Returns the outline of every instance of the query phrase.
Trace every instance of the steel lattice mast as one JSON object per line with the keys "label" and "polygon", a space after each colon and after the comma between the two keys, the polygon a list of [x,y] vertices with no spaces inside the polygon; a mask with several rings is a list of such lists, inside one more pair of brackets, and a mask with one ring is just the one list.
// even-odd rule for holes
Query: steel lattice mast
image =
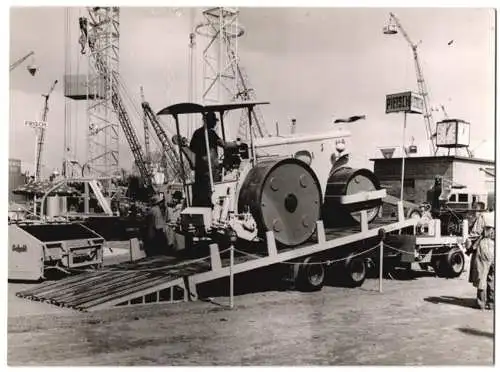
{"label": "steel lattice mast", "polygon": [[[92,7],[87,9],[89,17],[87,26],[89,41],[92,45],[88,53],[87,96],[87,116],[88,126],[87,149],[87,166],[92,174],[100,176],[111,176],[119,173],[119,133],[120,127],[117,109],[112,102],[113,93],[112,88],[114,76],[119,73],[119,24],[120,12],[118,7]],[[98,67],[96,60],[103,65]]]}
{"label": "steel lattice mast", "polygon": [[[112,71],[108,70],[108,65],[97,47],[95,35],[88,31],[85,18],[80,18],[80,27],[82,34],[82,53],[87,43],[89,49],[92,61],[95,68],[96,74],[102,76],[106,86],[105,91],[110,93],[111,97],[110,104],[112,105],[106,109],[112,108],[117,116],[119,125],[122,129],[129,145],[140,173],[149,191],[152,191],[152,175],[149,168],[147,167],[145,157],[141,147],[136,133],[121,97],[119,89],[119,75],[117,71]],[[86,97],[90,99],[95,97]],[[99,92],[93,93],[97,95]]]}
{"label": "steel lattice mast", "polygon": [[[255,95],[248,82],[248,78],[239,63],[238,50],[238,40],[245,32],[238,22],[239,11],[235,8],[218,7],[204,10],[202,14],[206,21],[196,26],[196,33],[210,39],[203,50],[203,78],[202,99],[205,104],[226,102],[230,101],[255,100]],[[254,112],[253,122],[256,136],[266,136],[267,132],[262,117],[259,112]],[[242,114],[237,135],[243,139],[248,139],[248,118]]]}

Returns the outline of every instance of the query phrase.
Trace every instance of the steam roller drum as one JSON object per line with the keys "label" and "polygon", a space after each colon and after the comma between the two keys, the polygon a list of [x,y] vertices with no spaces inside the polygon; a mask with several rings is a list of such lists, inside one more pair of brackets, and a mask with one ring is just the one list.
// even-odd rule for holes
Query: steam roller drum
{"label": "steam roller drum", "polygon": [[361,192],[380,190],[380,182],[373,172],[367,169],[357,169],[346,167],[333,172],[328,179],[325,195],[325,200],[323,212],[323,219],[330,224],[333,222],[338,225],[360,223],[361,219],[361,211],[366,210],[369,223],[373,221],[377,216],[382,203],[381,199],[358,202],[359,203],[341,205],[339,201],[340,196],[352,195]]}
{"label": "steam roller drum", "polygon": [[260,162],[249,172],[242,185],[238,201],[238,211],[243,212],[249,209],[258,226],[260,236],[264,238],[266,231],[273,231],[277,243],[283,246],[295,246],[303,243],[309,239],[315,231],[316,223],[320,216],[321,208],[321,191],[317,177],[309,166],[301,160],[291,159],[269,160]]}

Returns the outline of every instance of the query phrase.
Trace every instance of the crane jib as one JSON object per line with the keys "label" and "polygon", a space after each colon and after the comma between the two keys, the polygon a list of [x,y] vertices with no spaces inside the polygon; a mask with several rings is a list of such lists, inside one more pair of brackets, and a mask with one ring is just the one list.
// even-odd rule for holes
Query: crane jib
{"label": "crane jib", "polygon": [[[146,185],[149,189],[152,184],[152,173],[146,165],[145,158],[136,133],[132,125],[129,117],[118,91],[118,84],[116,75],[112,75],[111,88],[112,94],[111,101],[114,108],[118,114],[118,119],[134,157],[135,162]],[[108,70],[101,56],[94,51],[95,44],[90,42],[88,44],[94,60],[97,70],[104,76],[108,76],[109,74]]]}

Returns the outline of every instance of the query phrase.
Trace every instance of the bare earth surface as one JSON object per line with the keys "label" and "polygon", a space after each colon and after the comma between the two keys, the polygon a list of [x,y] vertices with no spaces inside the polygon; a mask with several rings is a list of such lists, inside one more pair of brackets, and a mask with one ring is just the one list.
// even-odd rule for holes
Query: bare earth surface
{"label": "bare earth surface", "polygon": [[[413,280],[383,280],[383,293],[378,293],[378,280],[370,279],[360,288],[355,289],[327,286],[320,292],[312,293],[273,290],[236,296],[234,310],[204,301],[186,303],[137,306],[133,308],[117,308],[90,313],[82,313],[43,303],[37,303],[15,297],[14,293],[30,285],[9,283],[8,365],[68,365],[72,366],[105,365],[379,365],[493,365],[494,335],[493,312],[473,309],[475,290],[467,281],[466,272],[460,278],[448,280],[425,275]],[[228,304],[228,297],[217,297],[218,302]]]}

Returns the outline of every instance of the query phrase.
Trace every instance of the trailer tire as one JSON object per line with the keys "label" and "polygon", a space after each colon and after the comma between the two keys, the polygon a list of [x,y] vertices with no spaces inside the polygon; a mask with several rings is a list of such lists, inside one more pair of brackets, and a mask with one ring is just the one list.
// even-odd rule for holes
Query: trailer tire
{"label": "trailer tire", "polygon": [[444,266],[444,259],[443,259],[440,257],[433,257],[431,261],[431,265],[435,273],[438,277],[444,277],[446,273]]}
{"label": "trailer tire", "polygon": [[307,257],[302,263],[296,264],[297,268],[295,278],[295,286],[298,290],[306,292],[310,292],[317,291],[321,290],[324,284],[325,279],[326,275],[326,270],[325,265],[315,260],[311,257]]}
{"label": "trailer tire", "polygon": [[356,253],[351,253],[347,258],[345,262],[344,271],[345,282],[347,286],[352,288],[356,287],[360,287],[364,282],[367,276],[367,262],[366,258],[361,256],[357,256],[353,257]]}
{"label": "trailer tire", "polygon": [[445,261],[445,271],[446,277],[451,278],[456,278],[460,276],[464,270],[465,266],[465,258],[464,253],[457,247],[450,249],[450,250],[446,256]]}
{"label": "trailer tire", "polygon": [[412,219],[412,218],[419,219],[422,217],[422,214],[419,209],[414,208],[410,210],[407,215],[407,218]]}

